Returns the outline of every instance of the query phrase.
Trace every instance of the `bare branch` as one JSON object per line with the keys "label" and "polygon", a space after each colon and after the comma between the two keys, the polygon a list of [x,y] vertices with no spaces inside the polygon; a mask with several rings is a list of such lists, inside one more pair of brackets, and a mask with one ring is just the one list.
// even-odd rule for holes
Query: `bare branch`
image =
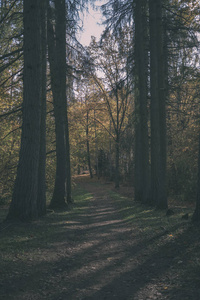
{"label": "bare branch", "polygon": [[22,126],[20,126],[16,128],[10,132],[5,136],[0,140],[3,140],[11,134],[16,131],[22,128]]}
{"label": "bare branch", "polygon": [[23,49],[24,48],[21,48],[17,49],[9,53],[3,54],[5,55],[0,56],[0,60],[2,60],[11,56],[22,51]]}
{"label": "bare branch", "polygon": [[21,105],[16,109],[11,111],[0,115],[0,118],[3,118],[15,113],[22,110],[22,106]]}

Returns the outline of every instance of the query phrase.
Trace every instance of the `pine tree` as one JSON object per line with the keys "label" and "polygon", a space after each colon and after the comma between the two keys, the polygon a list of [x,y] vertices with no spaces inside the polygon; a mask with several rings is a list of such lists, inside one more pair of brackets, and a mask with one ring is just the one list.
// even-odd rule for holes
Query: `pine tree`
{"label": "pine tree", "polygon": [[41,12],[40,8],[41,2],[40,0],[29,0],[23,2],[24,6],[23,16],[24,22],[24,53],[23,92],[23,117],[21,143],[17,175],[14,187],[13,195],[7,219],[18,219],[22,221],[29,221],[38,217],[38,184],[39,180],[38,176],[39,172],[41,125],[41,82],[42,76],[41,37]]}
{"label": "pine tree", "polygon": [[150,30],[150,82],[151,104],[151,202],[156,205],[159,209],[167,208],[166,185],[166,129],[165,104],[165,95],[163,94],[164,86],[164,73],[163,68],[164,64],[163,55],[163,44],[162,21],[162,4],[160,0],[149,0]]}
{"label": "pine tree", "polygon": [[195,223],[199,223],[200,225],[200,134],[199,136],[199,145],[198,162],[198,171],[197,186],[196,203],[195,211],[194,212],[192,217],[192,221]]}
{"label": "pine tree", "polygon": [[149,152],[148,129],[148,110],[147,112],[148,96],[147,78],[148,70],[148,54],[147,50],[148,48],[147,7],[147,1],[136,0],[135,3],[134,19],[135,23],[135,45],[134,49],[135,55],[134,54],[135,62],[135,74],[134,78],[135,86],[135,91],[134,95],[135,99],[135,113],[136,117],[135,128],[135,179],[134,181],[135,199],[143,202],[149,202]]}
{"label": "pine tree", "polygon": [[[66,61],[66,8],[64,0],[55,1],[55,8],[48,4],[48,33],[47,37],[48,41],[48,48],[50,67],[51,83],[53,98],[55,122],[56,138],[56,174],[54,191],[50,206],[51,207],[66,207],[66,200],[68,204],[72,201],[71,194],[71,180],[70,165],[69,142],[67,107],[66,88],[66,74],[67,70]],[[54,21],[55,27],[53,24]]]}

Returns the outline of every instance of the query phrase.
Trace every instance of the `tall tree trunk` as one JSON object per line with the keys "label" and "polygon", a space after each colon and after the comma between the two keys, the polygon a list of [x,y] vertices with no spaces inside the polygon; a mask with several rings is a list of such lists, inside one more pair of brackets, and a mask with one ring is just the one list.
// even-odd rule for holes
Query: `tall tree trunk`
{"label": "tall tree trunk", "polygon": [[111,135],[112,127],[112,122],[110,119],[109,134],[110,132],[109,137],[109,178],[112,182],[113,178],[113,172],[112,168],[113,170],[112,163],[112,139]]}
{"label": "tall tree trunk", "polygon": [[148,124],[147,101],[147,78],[148,58],[148,54],[146,49],[147,39],[147,23],[146,16],[147,4],[146,0],[136,0],[135,13],[135,75],[135,90],[136,112],[135,140],[135,199],[144,202],[148,202],[149,194],[149,154],[148,131]]}
{"label": "tall tree trunk", "polygon": [[66,199],[69,203],[72,201],[71,196],[71,177],[70,166],[69,143],[68,121],[67,114],[66,84],[66,41],[65,39],[66,35],[65,12],[65,0],[60,0],[55,2],[55,30],[54,32],[52,21],[52,8],[48,6],[48,34],[47,36],[51,78],[51,82],[53,97],[56,135],[56,175],[54,191],[50,206],[53,208],[66,206]]}
{"label": "tall tree trunk", "polygon": [[157,208],[164,209],[168,207],[166,189],[166,162],[167,154],[166,131],[166,99],[167,95],[166,82],[166,71],[165,66],[166,66],[165,62],[164,53],[164,34],[162,18],[163,14],[162,12],[163,10],[162,5],[163,1],[158,1],[157,8],[157,36],[158,58],[157,56],[158,62],[158,84],[159,90],[158,88],[159,106],[159,118],[160,140],[160,193],[159,198],[157,202]]}
{"label": "tall tree trunk", "polygon": [[192,217],[192,221],[196,223],[199,223],[200,225],[200,133],[199,136],[199,145],[198,162],[198,170],[197,187],[196,204],[195,210]]}
{"label": "tall tree trunk", "polygon": [[86,135],[87,151],[87,157],[88,165],[90,176],[90,178],[93,178],[93,175],[91,165],[90,151],[89,140],[89,112],[87,109],[86,125]]}
{"label": "tall tree trunk", "polygon": [[96,113],[94,108],[94,120],[95,124],[94,122],[95,130],[95,156],[96,170],[96,174],[99,179],[99,175],[98,160],[98,150],[97,135],[96,120]]}
{"label": "tall tree trunk", "polygon": [[72,195],[71,178],[71,167],[70,154],[70,150],[69,133],[68,117],[67,102],[66,100],[65,107],[65,126],[66,148],[66,166],[67,168],[66,172],[67,186],[67,203],[69,204],[73,203]]}
{"label": "tall tree trunk", "polygon": [[119,141],[120,137],[119,132],[116,132],[115,147],[115,188],[119,188],[120,179],[119,176],[120,178],[119,171],[119,156],[120,152],[119,145]]}
{"label": "tall tree trunk", "polygon": [[[119,165],[120,149],[119,143],[120,141],[120,126],[119,122],[120,114],[119,116],[120,111],[120,107],[118,93],[116,89],[115,99],[116,97],[116,126],[114,126],[115,129],[115,188],[119,188],[120,182],[120,169]],[[112,124],[114,125],[114,123]]]}
{"label": "tall tree trunk", "polygon": [[38,211],[38,215],[41,216],[46,214],[46,50],[47,52],[46,45],[47,40],[46,38],[47,4],[47,0],[42,0],[44,1],[40,1],[41,5],[40,9],[41,37],[41,54],[42,60],[41,69],[41,118],[40,141],[40,155],[39,159],[38,180],[38,195],[37,199]]}
{"label": "tall tree trunk", "polygon": [[150,80],[151,102],[151,202],[161,209],[167,208],[166,186],[166,126],[165,103],[165,96],[166,98],[164,83],[165,78],[164,75],[163,44],[162,23],[162,4],[160,0],[150,0],[149,3],[150,25]]}
{"label": "tall tree trunk", "polygon": [[156,28],[157,24],[156,19],[156,9],[157,1],[151,0],[149,2],[150,26],[150,80],[151,102],[151,200],[153,204],[157,204],[159,198],[160,180],[159,168],[160,162],[160,155],[159,122],[159,113],[158,82],[158,70],[157,51],[157,47]]}
{"label": "tall tree trunk", "polygon": [[71,192],[71,174],[70,153],[69,132],[68,121],[67,98],[67,85],[66,74],[71,77],[67,69],[66,58],[66,0],[55,0],[56,15],[57,19],[56,20],[56,36],[57,44],[56,49],[58,60],[57,59],[59,69],[60,77],[60,84],[62,96],[63,117],[64,127],[64,133],[66,157],[66,199],[68,204],[71,204],[73,202]]}
{"label": "tall tree trunk", "polygon": [[56,174],[54,190],[50,205],[51,208],[57,207],[66,206],[66,154],[65,138],[64,125],[62,100],[62,96],[60,88],[60,76],[58,63],[57,50],[58,44],[57,46],[57,41],[55,37],[55,32],[53,26],[53,19],[52,8],[48,4],[47,27],[47,34],[48,52],[48,56],[50,65],[51,85],[53,97],[54,112],[55,122],[56,146]]}
{"label": "tall tree trunk", "polygon": [[22,221],[28,221],[34,219],[38,216],[37,202],[38,192],[38,171],[39,163],[40,141],[41,106],[41,48],[40,25],[40,0],[24,0],[24,9],[23,13],[24,27],[24,54],[23,95],[23,117],[21,141],[21,145],[19,157],[19,161],[17,171],[17,176],[15,182],[12,199],[7,219],[18,219]]}

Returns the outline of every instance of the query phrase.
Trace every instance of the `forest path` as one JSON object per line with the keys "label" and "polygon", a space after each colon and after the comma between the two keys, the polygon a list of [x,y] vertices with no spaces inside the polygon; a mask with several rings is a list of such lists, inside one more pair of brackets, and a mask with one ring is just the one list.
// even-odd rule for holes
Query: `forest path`
{"label": "forest path", "polygon": [[[94,196],[91,200],[88,213],[84,216],[83,227],[81,228],[84,245],[86,251],[84,257],[84,265],[82,266],[80,276],[78,280],[79,287],[72,299],[119,299],[123,300],[128,299],[133,299],[133,283],[136,279],[132,271],[135,267],[135,263],[133,259],[134,252],[140,250],[136,248],[133,252],[134,243],[132,236],[133,228],[130,226],[122,219],[118,209],[115,204],[115,200],[109,194],[109,188],[105,185],[94,185],[85,182],[81,185]],[[72,286],[72,292],[74,289]]]}
{"label": "forest path", "polygon": [[[79,266],[79,270],[76,274],[76,283],[69,283],[69,299],[92,300],[107,300],[111,299],[124,300],[178,299],[176,295],[168,291],[170,279],[162,274],[170,268],[170,261],[174,259],[175,249],[168,249],[166,257],[166,252],[162,253],[163,244],[161,250],[155,249],[154,240],[163,235],[163,231],[152,238],[146,235],[140,227],[140,222],[134,224],[126,221],[122,216],[120,206],[116,205],[116,198],[111,196],[112,190],[111,186],[99,183],[84,181],[79,184],[93,195],[87,214],[81,215],[82,221],[80,229],[81,240],[83,241],[78,248],[84,247],[85,252],[80,254],[80,259],[84,259],[84,263],[76,259],[76,261]],[[190,299],[183,297],[180,299]],[[80,214],[77,218],[80,220]],[[124,207],[125,211],[128,208]],[[199,297],[194,299],[199,300]],[[137,203],[135,208],[137,209]]]}
{"label": "forest path", "polygon": [[[84,197],[88,199],[83,206],[75,207],[67,221],[65,213],[60,213],[58,219],[52,214],[46,219],[33,225],[27,226],[26,232],[27,240],[20,235],[19,249],[23,249],[11,261],[12,266],[9,271],[8,257],[3,267],[8,269],[4,276],[0,277],[0,299],[9,300],[87,300],[146,300],[155,299],[162,300],[166,299],[177,300],[200,300],[200,285],[199,266],[194,255],[193,251],[199,250],[199,240],[194,244],[197,231],[189,227],[187,223],[179,223],[167,229],[160,228],[160,224],[149,223],[148,218],[154,221],[155,217],[149,210],[142,209],[140,204],[132,204],[133,200],[124,198],[127,207],[120,206],[117,199],[117,195],[110,186],[97,182],[91,182],[86,179],[77,184],[85,193]],[[34,239],[34,230],[40,230],[41,239]],[[124,213],[132,209],[136,214],[125,218]],[[11,228],[9,234],[20,234]],[[188,267],[191,263],[193,271],[188,273]],[[154,227],[148,228],[149,224]],[[34,225],[39,229],[34,229]]]}

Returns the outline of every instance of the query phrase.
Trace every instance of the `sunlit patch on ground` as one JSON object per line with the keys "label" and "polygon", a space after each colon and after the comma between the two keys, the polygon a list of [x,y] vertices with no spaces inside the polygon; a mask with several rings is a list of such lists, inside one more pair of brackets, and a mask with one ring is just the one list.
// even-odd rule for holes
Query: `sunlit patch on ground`
{"label": "sunlit patch on ground", "polygon": [[0,231],[1,238],[0,249],[0,299],[9,300],[47,299],[52,300],[58,299],[83,300],[109,299],[126,300],[169,299],[200,300],[200,260],[200,230],[192,226],[189,221],[182,221],[180,209],[170,218],[166,217],[165,212],[160,212],[137,203],[131,198],[116,192],[111,185],[106,185],[96,180],[89,181],[88,176],[84,175],[77,178],[74,193],[75,204],[73,209],[69,211],[54,212],[36,222],[28,224],[14,224]]}

